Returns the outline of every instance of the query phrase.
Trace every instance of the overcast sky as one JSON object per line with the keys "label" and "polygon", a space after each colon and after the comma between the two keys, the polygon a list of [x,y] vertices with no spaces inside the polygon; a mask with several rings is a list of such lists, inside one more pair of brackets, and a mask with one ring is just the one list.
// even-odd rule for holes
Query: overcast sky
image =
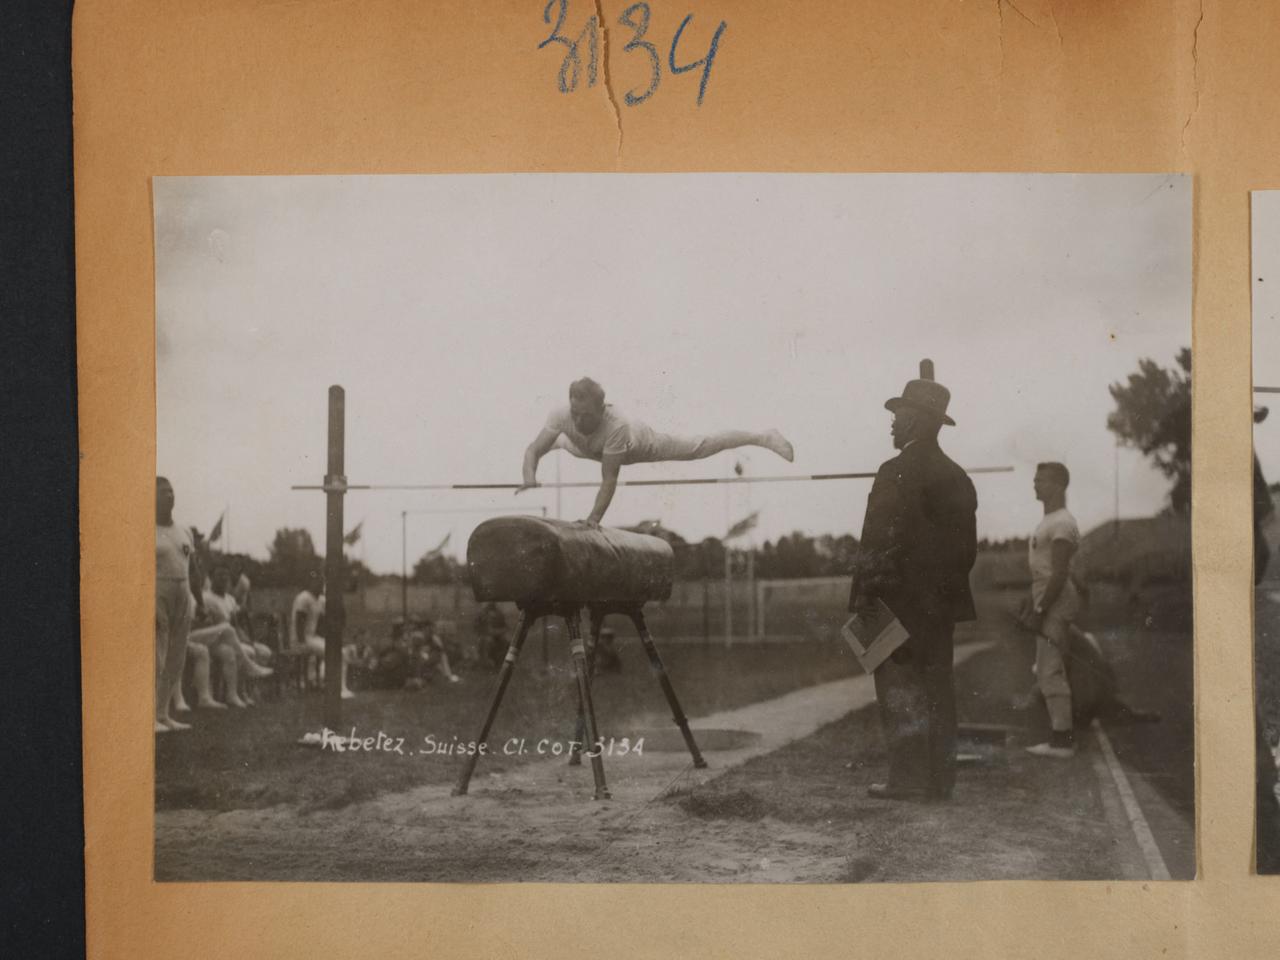
{"label": "overcast sky", "polygon": [[[618,408],[667,432],[778,426],[797,447],[793,466],[760,449],[695,463],[627,466],[625,478],[731,475],[736,460],[757,475],[872,470],[893,454],[884,406],[929,356],[954,397],[943,446],[963,466],[1011,465],[1013,474],[977,477],[980,535],[1025,535],[1039,518],[1030,480],[1037,460],[1060,459],[1073,470],[1069,504],[1086,529],[1111,518],[1116,477],[1108,388],[1148,356],[1167,366],[1190,340],[1191,182],[1182,176],[954,175],[557,175],[156,179],[158,464],[177,489],[178,517],[207,531],[229,505],[233,549],[263,556],[276,527],[305,526],[323,550],[324,505],[319,493],[290,492],[291,483],[318,483],[324,471],[327,386],[342,383],[347,395],[347,472],[351,482],[519,482],[522,452],[575,377],[594,376]],[[655,518],[692,540],[723,533],[729,523],[759,508],[758,542],[791,531],[859,534],[869,481],[620,489],[605,521],[618,526]],[[353,493],[347,497],[347,527],[364,520],[364,542],[353,552],[377,571],[399,571],[401,511],[557,507],[552,491],[525,493]],[[1123,450],[1118,463],[1122,514],[1149,515],[1164,505],[1168,484],[1136,454]],[[409,518],[409,562],[450,533],[459,554],[482,513],[423,513]],[[595,479],[600,466],[556,453],[543,462],[539,478]],[[565,519],[578,519],[589,511],[593,491],[568,490],[560,503]]]}
{"label": "overcast sky", "polygon": [[[1252,265],[1253,365],[1255,385],[1280,387],[1280,191],[1255,191],[1252,195]],[[1272,410],[1269,419],[1255,429],[1255,448],[1268,482],[1280,481],[1280,395],[1259,396],[1254,399]]]}

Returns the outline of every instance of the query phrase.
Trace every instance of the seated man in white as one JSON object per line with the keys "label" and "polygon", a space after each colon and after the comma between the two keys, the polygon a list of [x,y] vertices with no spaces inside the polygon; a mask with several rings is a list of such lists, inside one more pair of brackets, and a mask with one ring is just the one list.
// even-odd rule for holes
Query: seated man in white
{"label": "seated man in white", "polygon": [[[289,621],[289,637],[291,646],[304,647],[316,664],[316,677],[323,680],[324,670],[325,638],[318,634],[319,619],[326,609],[322,583],[313,588],[305,588],[296,595],[292,605]],[[341,673],[341,697],[348,700],[354,696],[347,683],[348,655],[344,649]]]}
{"label": "seated man in white", "polygon": [[[205,627],[191,631],[188,638],[187,656],[193,663],[193,680],[197,696],[197,707],[204,709],[226,709],[227,705],[242,707],[248,705],[236,694],[238,681],[237,653],[230,643],[230,636],[220,629]],[[211,673],[211,662],[215,657],[218,661],[225,688],[228,692],[228,700],[225,704],[217,700],[212,690]],[[179,712],[189,712],[190,708],[183,695],[181,677],[174,682],[171,693],[172,710]]]}
{"label": "seated man in white", "polygon": [[237,662],[243,669],[239,670],[239,698],[250,707],[255,702],[249,688],[253,680],[271,676],[272,670],[263,666],[258,649],[250,640],[246,632],[239,626],[240,616],[240,605],[230,591],[230,572],[224,563],[214,565],[209,586],[203,593],[202,600],[207,623],[212,626],[226,625],[233,629],[237,643]]}

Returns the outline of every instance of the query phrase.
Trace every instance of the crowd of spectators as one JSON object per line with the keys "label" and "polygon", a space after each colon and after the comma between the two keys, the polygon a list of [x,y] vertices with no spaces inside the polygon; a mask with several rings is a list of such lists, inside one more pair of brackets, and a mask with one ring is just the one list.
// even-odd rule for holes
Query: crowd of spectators
{"label": "crowd of spectators", "polygon": [[[254,610],[250,577],[231,559],[211,553],[189,527],[174,521],[174,489],[164,477],[157,477],[157,591],[156,598],[157,734],[190,729],[189,719],[199,710],[243,710],[256,706],[268,688],[277,695],[290,688],[321,689],[325,678],[325,595],[323,578],[315,571],[294,595],[287,611]],[[508,618],[497,604],[487,603],[478,610],[470,635],[464,638],[453,621],[436,621],[429,617],[396,618],[381,636],[377,627],[357,629],[353,641],[343,645],[341,696],[347,700],[366,690],[423,690],[431,683],[460,684],[459,669],[500,669],[511,641]],[[605,629],[594,652],[595,672],[613,672],[620,668],[612,630]]]}

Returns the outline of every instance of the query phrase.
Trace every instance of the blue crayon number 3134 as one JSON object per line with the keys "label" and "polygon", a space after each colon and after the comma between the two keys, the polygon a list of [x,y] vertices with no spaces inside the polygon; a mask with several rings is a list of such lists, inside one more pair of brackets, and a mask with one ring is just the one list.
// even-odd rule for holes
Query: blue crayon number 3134
{"label": "blue crayon number 3134", "polygon": [[[551,33],[537,45],[539,50],[554,44],[563,47],[565,52],[558,74],[558,86],[561,93],[573,93],[577,88],[585,70],[587,86],[592,87],[597,84],[601,48],[600,35],[601,27],[597,15],[592,14],[572,40],[562,32],[568,13],[569,0],[548,0],[543,11],[543,22],[551,27]],[[658,89],[662,75],[662,59],[655,44],[647,39],[651,16],[650,4],[644,2],[636,2],[627,7],[616,22],[630,31],[630,38],[622,48],[624,54],[641,53],[647,58],[650,69],[650,81],[643,90],[628,90],[623,99],[628,106],[636,106],[648,100]],[[700,59],[685,63],[677,63],[678,51],[683,34],[693,17],[691,13],[685,16],[672,37],[666,60],[669,71],[674,76],[701,69],[697,100],[698,107],[703,102],[721,39],[728,24],[722,20],[712,35],[706,54]]]}

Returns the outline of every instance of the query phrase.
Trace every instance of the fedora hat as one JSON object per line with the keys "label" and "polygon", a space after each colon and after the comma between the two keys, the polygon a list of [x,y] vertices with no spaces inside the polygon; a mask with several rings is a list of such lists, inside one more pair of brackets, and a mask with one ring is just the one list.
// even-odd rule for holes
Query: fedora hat
{"label": "fedora hat", "polygon": [[920,378],[908,381],[900,396],[891,398],[885,402],[885,408],[894,412],[903,407],[914,409],[938,418],[943,424],[955,426],[955,422],[946,412],[950,398],[949,389],[933,380],[934,372],[932,360],[925,359],[920,362]]}

